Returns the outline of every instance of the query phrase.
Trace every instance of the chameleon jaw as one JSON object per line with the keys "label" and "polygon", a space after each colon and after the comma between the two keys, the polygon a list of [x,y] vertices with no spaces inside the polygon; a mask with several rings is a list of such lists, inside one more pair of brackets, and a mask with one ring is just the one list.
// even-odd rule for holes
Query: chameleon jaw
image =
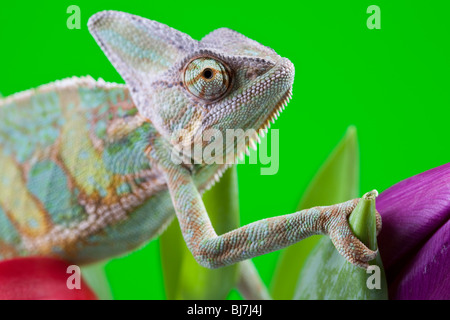
{"label": "chameleon jaw", "polygon": [[254,136],[250,137],[243,150],[239,152],[237,158],[243,161],[244,157],[244,152],[248,156],[250,153],[249,147],[256,151],[257,149],[257,145],[261,143],[261,138],[263,138],[270,128],[271,124],[274,124],[289,102],[292,97],[292,86],[282,97],[265,119],[260,126],[255,132]]}
{"label": "chameleon jaw", "polygon": [[[220,165],[216,172],[200,189],[207,190],[219,181],[224,172],[233,164],[237,164],[239,159],[244,160],[244,153],[250,155],[249,147],[257,151],[257,145],[261,143],[261,138],[263,138],[270,128],[271,124],[276,121],[289,102],[292,96],[292,86],[294,79],[295,70],[293,65],[287,58],[281,58],[267,73],[263,78],[251,86],[246,88],[240,95],[233,98],[231,103],[223,107],[233,109],[240,103],[242,104],[248,98],[254,97],[255,93],[262,92],[272,88],[280,93],[277,94],[278,98],[276,103],[266,105],[266,112],[262,117],[255,125],[253,132],[245,139],[245,143],[238,145],[239,149],[234,151],[234,161]],[[261,101],[256,100],[250,103],[260,106]],[[272,100],[274,95],[270,95],[265,97]]]}
{"label": "chameleon jaw", "polygon": [[199,188],[203,192],[209,190],[213,186],[219,181],[226,170],[232,165],[238,163],[238,159],[243,160],[244,158],[244,153],[248,156],[250,153],[249,149],[250,147],[254,150],[257,150],[257,145],[261,143],[261,138],[263,138],[270,128],[271,124],[277,120],[281,113],[285,108],[292,97],[292,86],[283,96],[266,118],[263,122],[261,126],[255,132],[254,136],[250,137],[246,143],[242,151],[241,150],[235,158],[234,163],[226,163],[220,166],[220,167],[217,171],[204,185]]}
{"label": "chameleon jaw", "polygon": [[[251,90],[253,92],[261,92],[261,89],[270,91],[275,90],[281,94],[273,107],[269,107],[269,111],[263,121],[256,125],[256,130],[254,135],[250,137],[244,148],[238,154],[239,159],[243,160],[243,154],[249,155],[249,147],[257,151],[257,144],[261,143],[261,138],[263,138],[270,128],[271,122],[274,123],[278,118],[289,102],[292,96],[292,86],[294,79],[295,69],[291,61],[286,58],[280,58],[273,68],[271,68],[260,83],[256,84],[256,88]],[[279,90],[280,86],[285,89],[283,91]],[[274,95],[269,95],[270,100]]]}

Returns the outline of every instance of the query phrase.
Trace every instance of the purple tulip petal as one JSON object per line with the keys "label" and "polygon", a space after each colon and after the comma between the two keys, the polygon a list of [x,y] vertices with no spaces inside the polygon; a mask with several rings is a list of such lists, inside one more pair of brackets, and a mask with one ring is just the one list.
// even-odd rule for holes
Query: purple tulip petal
{"label": "purple tulip petal", "polygon": [[444,226],[440,228],[420,250],[394,282],[389,296],[393,299],[429,299],[433,300],[438,299],[450,299],[450,219]]}
{"label": "purple tulip petal", "polygon": [[[449,250],[442,249],[449,243],[449,234],[447,225],[450,217],[450,163],[449,163],[404,180],[381,193],[377,199],[377,209],[383,218],[383,227],[378,239],[380,252],[385,268],[390,291],[395,297],[406,297],[406,291],[413,292],[418,288],[428,288],[426,292],[433,296],[427,283],[422,283],[419,279],[428,279],[433,282],[442,280],[449,269]],[[427,268],[436,269],[441,267],[445,269],[438,274],[418,277],[418,271],[426,272]],[[441,249],[443,251],[438,261],[436,256]],[[414,283],[407,279],[414,279],[421,283]],[[439,290],[436,282],[432,290]],[[407,284],[413,285],[417,287],[408,287]],[[450,287],[448,286],[445,290],[450,291]],[[417,259],[426,259],[421,262]]]}

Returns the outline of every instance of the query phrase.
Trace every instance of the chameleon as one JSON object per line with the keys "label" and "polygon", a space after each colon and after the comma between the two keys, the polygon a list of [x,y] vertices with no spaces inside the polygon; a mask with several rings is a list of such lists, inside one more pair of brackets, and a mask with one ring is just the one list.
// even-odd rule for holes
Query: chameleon
{"label": "chameleon", "polygon": [[[272,49],[228,28],[214,30],[198,41],[183,33],[161,23],[119,11],[102,11],[89,18],[88,29],[106,56],[124,80],[125,84],[111,83],[85,76],[64,79],[0,99],[0,260],[24,256],[41,256],[58,257],[77,264],[93,263],[123,254],[142,246],[159,235],[174,218],[178,220],[186,245],[198,263],[206,268],[219,268],[287,247],[309,236],[319,234],[328,235],[340,254],[357,267],[365,268],[378,252],[369,249],[352,233],[347,218],[361,199],[354,199],[339,204],[311,208],[254,222],[221,235],[215,233],[202,200],[202,193],[213,185],[232,164],[222,161],[204,162],[185,151],[198,142],[203,148],[212,145],[216,139],[205,137],[204,132],[212,129],[224,135],[231,129],[252,132],[246,137],[238,136],[231,145],[210,156],[216,160],[241,154],[261,138],[291,98],[295,69],[290,60],[280,56]],[[377,227],[381,229],[381,217],[377,214]]]}

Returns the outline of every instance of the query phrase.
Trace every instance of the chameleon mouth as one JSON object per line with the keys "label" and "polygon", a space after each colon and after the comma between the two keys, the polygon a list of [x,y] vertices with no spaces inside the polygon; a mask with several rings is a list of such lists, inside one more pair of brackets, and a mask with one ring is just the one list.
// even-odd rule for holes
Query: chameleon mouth
{"label": "chameleon mouth", "polygon": [[[292,86],[286,92],[265,119],[260,126],[251,137],[247,140],[244,148],[239,152],[235,159],[235,164],[240,160],[244,160],[244,154],[250,155],[250,148],[257,151],[257,145],[261,143],[261,138],[264,138],[270,128],[271,124],[275,123],[281,113],[285,108],[292,97]],[[220,180],[223,174],[233,163],[228,164],[224,164],[216,173],[204,186],[200,186],[200,189],[204,190],[208,190],[216,183]]]}
{"label": "chameleon mouth", "polygon": [[290,87],[275,106],[265,119],[260,126],[255,132],[255,134],[249,138],[246,142],[245,147],[243,150],[239,152],[237,158],[243,160],[245,155],[243,154],[250,155],[250,148],[256,151],[257,149],[257,145],[261,143],[261,138],[264,138],[270,128],[271,124],[274,124],[278,118],[289,102],[292,97],[292,87]]}
{"label": "chameleon mouth", "polygon": [[278,118],[289,102],[292,97],[292,86],[282,97],[280,100],[273,109],[273,110],[267,117],[263,123],[257,131],[258,131],[259,135],[260,135],[264,136],[268,131],[269,128],[270,130],[271,123],[275,123],[275,122]]}
{"label": "chameleon mouth", "polygon": [[263,79],[260,83],[260,87],[273,86],[275,81],[276,82],[286,88],[285,89],[284,93],[279,95],[278,102],[273,107],[269,107],[265,117],[256,124],[256,128],[251,135],[249,135],[243,144],[239,146],[239,149],[234,151],[235,157],[235,161],[232,163],[226,163],[221,166],[213,177],[207,181],[205,185],[201,186],[200,189],[207,190],[217,182],[218,182],[225,171],[233,164],[237,164],[239,160],[244,161],[244,154],[248,156],[250,155],[250,148],[257,150],[258,145],[268,132],[272,123],[276,121],[289,102],[292,96],[292,86],[294,78],[294,66],[288,59],[282,58],[271,70],[266,79]]}
{"label": "chameleon mouth", "polygon": [[259,88],[264,88],[269,91],[273,92],[270,88],[282,87],[286,88],[280,92],[277,98],[278,102],[272,107],[268,106],[268,111],[262,121],[260,120],[256,125],[256,130],[245,143],[245,147],[240,150],[237,150],[237,156],[240,160],[244,160],[244,154],[249,155],[250,153],[249,147],[257,151],[257,145],[261,143],[261,138],[263,138],[270,128],[271,124],[276,121],[289,102],[292,96],[292,87],[294,79],[295,70],[293,64],[286,58],[280,58],[276,64],[269,70],[265,78],[260,83],[255,85],[257,93]]}

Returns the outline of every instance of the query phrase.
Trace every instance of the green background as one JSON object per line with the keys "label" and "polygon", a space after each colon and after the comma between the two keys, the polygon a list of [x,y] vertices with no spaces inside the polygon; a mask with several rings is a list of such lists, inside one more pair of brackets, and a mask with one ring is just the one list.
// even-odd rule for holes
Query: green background
{"label": "green background", "polygon": [[[115,82],[123,82],[87,31],[86,22],[92,14],[107,9],[124,11],[159,21],[199,39],[207,33],[219,27],[229,27],[276,50],[281,56],[288,57],[296,67],[293,98],[285,111],[272,128],[280,129],[280,164],[278,174],[271,176],[261,176],[259,165],[239,165],[238,170],[241,224],[294,211],[301,196],[314,174],[352,123],[358,130],[361,159],[361,193],[375,188],[380,191],[405,178],[448,162],[450,158],[449,137],[450,80],[449,23],[450,4],[445,1],[320,1],[207,1],[109,1],[2,1],[0,8],[0,91],[4,96],[62,78],[87,75]],[[142,249],[108,263],[107,270],[115,298],[165,299],[157,240]],[[269,285],[279,252],[253,259],[265,282]],[[67,7],[74,4],[81,8],[81,30],[70,30],[66,27]],[[368,5],[377,4],[381,10],[381,30],[369,30],[366,25]]]}

